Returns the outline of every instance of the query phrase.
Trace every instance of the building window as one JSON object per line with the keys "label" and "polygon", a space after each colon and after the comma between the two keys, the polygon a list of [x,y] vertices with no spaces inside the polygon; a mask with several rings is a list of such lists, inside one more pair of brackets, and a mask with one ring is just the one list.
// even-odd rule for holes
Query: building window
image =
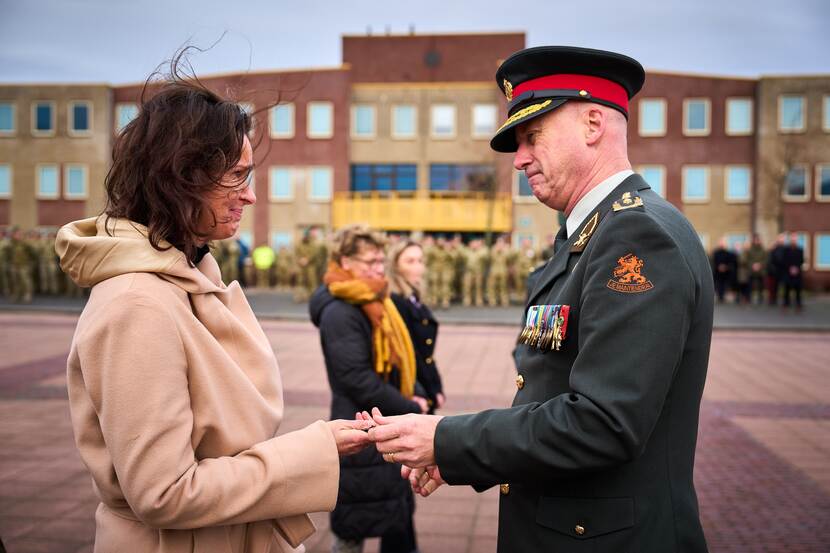
{"label": "building window", "polygon": [[810,255],[810,237],[809,233],[805,232],[795,232],[797,245],[802,249],[804,258],[804,265],[809,267]]}
{"label": "building window", "polygon": [[451,138],[455,137],[456,115],[456,106],[449,104],[440,104],[431,106],[431,136],[434,138]]}
{"label": "building window", "polygon": [[805,130],[805,123],[806,119],[805,114],[805,100],[804,96],[788,95],[783,95],[779,97],[778,109],[779,107],[778,127],[780,132],[800,132]]}
{"label": "building window", "polygon": [[685,99],[683,105],[683,134],[687,136],[705,136],[710,134],[710,121],[711,103],[709,99]]}
{"label": "building window", "polygon": [[725,235],[726,246],[728,250],[732,251],[736,251],[739,247],[743,247],[747,243],[749,239],[748,233],[729,233]]}
{"label": "building window", "polygon": [[280,202],[292,201],[294,197],[294,188],[292,180],[292,175],[293,171],[289,168],[283,167],[272,167],[269,171],[269,195],[271,201]]}
{"label": "building window", "polygon": [[307,129],[307,137],[314,139],[324,139],[333,137],[333,103],[325,101],[308,102],[307,113],[308,118]]}
{"label": "building window", "polygon": [[733,136],[741,136],[750,135],[753,131],[753,100],[749,98],[730,98],[726,100],[726,134]]}
{"label": "building window", "polygon": [[663,99],[643,99],[639,101],[639,135],[643,137],[664,136],[666,133],[666,101]]}
{"label": "building window", "polygon": [[495,168],[491,165],[431,164],[430,169],[430,188],[431,192],[448,193],[489,192],[495,184]]}
{"label": "building window", "polygon": [[310,176],[309,199],[315,201],[327,201],[331,200],[332,192],[333,170],[329,167],[314,167],[310,169]]}
{"label": "building window", "polygon": [[830,164],[819,164],[816,168],[816,199],[819,201],[830,201]]}
{"label": "building window", "polygon": [[805,201],[809,199],[808,171],[806,166],[800,165],[790,168],[785,177],[783,195],[784,199],[790,201]]}
{"label": "building window", "polygon": [[54,136],[55,132],[55,103],[51,101],[40,101],[32,104],[32,132],[34,136]]}
{"label": "building window", "polygon": [[271,245],[272,249],[278,252],[282,249],[291,249],[293,242],[293,233],[289,231],[275,231],[271,233]]}
{"label": "building window", "polygon": [[515,199],[533,199],[534,196],[526,174],[524,171],[516,171],[514,194]]}
{"label": "building window", "polygon": [[376,110],[374,105],[359,104],[352,106],[352,138],[374,138],[376,133]]}
{"label": "building window", "polygon": [[816,233],[815,238],[815,253],[814,268],[822,270],[830,270],[830,233]]}
{"label": "building window", "polygon": [[14,103],[8,102],[0,102],[0,136],[7,136],[14,135],[16,131],[16,107]]}
{"label": "building window", "polygon": [[684,166],[682,172],[682,193],[683,201],[689,203],[697,203],[706,202],[710,199],[709,188],[709,168],[700,166]]}
{"label": "building window", "polygon": [[[824,131],[830,132],[830,95],[824,95],[823,98],[823,111],[822,126]],[[1,126],[0,130],[2,130]]]}
{"label": "building window", "polygon": [[92,129],[92,103],[88,101],[74,101],[69,103],[68,108],[68,127],[70,136],[90,136]]}
{"label": "building window", "polygon": [[270,134],[272,138],[281,139],[292,138],[294,135],[294,103],[284,103],[270,108]]}
{"label": "building window", "polygon": [[751,168],[748,166],[726,166],[725,171],[725,200],[728,202],[744,203],[751,201]]}
{"label": "building window", "polygon": [[664,198],[666,197],[665,184],[665,167],[661,165],[645,165],[639,167],[637,171],[652,189],[659,195]]}
{"label": "building window", "polygon": [[70,164],[65,167],[64,184],[64,197],[67,199],[85,199],[88,195],[88,166],[79,164]]}
{"label": "building window", "polygon": [[496,105],[492,104],[475,104],[472,109],[472,118],[473,122],[472,129],[472,136],[475,138],[491,138],[496,129],[497,109]]}
{"label": "building window", "polygon": [[410,139],[416,137],[417,129],[417,108],[412,105],[396,105],[392,107],[392,137],[398,139]]}
{"label": "building window", "polygon": [[121,103],[116,105],[116,131],[119,132],[133,120],[138,116],[138,106],[134,103]]}
{"label": "building window", "polygon": [[350,191],[355,192],[414,192],[417,187],[417,169],[415,164],[352,164],[351,169]]}
{"label": "building window", "polygon": [[37,180],[37,197],[41,199],[57,199],[60,193],[59,180],[59,173],[57,164],[38,164],[36,168]]}
{"label": "building window", "polygon": [[11,198],[12,194],[12,170],[10,164],[0,164],[0,198],[5,199]]}

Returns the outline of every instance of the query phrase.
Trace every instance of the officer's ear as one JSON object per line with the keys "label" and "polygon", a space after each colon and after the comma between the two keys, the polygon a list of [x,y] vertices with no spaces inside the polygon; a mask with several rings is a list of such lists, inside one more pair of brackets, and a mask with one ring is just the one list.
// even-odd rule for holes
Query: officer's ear
{"label": "officer's ear", "polygon": [[608,124],[606,113],[598,106],[594,104],[588,104],[588,107],[583,111],[582,116],[585,140],[587,145],[591,146],[596,144],[605,132]]}

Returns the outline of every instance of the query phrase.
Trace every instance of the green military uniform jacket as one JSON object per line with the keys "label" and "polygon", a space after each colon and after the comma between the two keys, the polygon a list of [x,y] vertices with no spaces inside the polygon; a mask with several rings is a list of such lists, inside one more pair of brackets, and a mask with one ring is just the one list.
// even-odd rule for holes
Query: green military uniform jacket
{"label": "green military uniform jacket", "polygon": [[[443,418],[436,429],[435,458],[445,480],[451,484],[470,484],[480,490],[501,484],[498,552],[668,553],[706,551],[692,477],[700,404],[707,368],[712,327],[713,285],[708,261],[696,232],[681,213],[655,193],[637,174],[629,176],[587,217],[581,228],[561,245],[539,275],[527,305],[569,305],[570,311],[566,334],[559,351],[520,344],[516,350],[518,390],[512,408]],[[598,218],[590,233],[594,212]]]}

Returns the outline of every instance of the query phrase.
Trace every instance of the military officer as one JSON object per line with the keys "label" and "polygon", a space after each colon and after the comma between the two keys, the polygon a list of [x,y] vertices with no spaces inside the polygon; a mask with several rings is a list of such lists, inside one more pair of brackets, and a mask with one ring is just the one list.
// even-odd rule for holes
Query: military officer
{"label": "military officer", "polygon": [[12,232],[9,255],[11,263],[11,298],[14,303],[31,303],[34,291],[34,272],[37,256],[36,248],[33,241],[29,239],[21,229],[15,228]]}
{"label": "military officer", "polygon": [[437,276],[435,283],[435,289],[433,293],[435,298],[435,305],[445,309],[449,309],[452,291],[452,283],[455,274],[454,267],[454,257],[450,247],[446,239],[440,236],[436,242],[432,255],[434,255],[434,265]]}
{"label": "military officer", "polygon": [[463,306],[470,306],[474,301],[475,306],[479,307],[483,306],[483,292],[484,278],[487,266],[487,252],[481,239],[472,239],[465,253],[465,270],[462,283],[463,293]]}
{"label": "military officer", "polygon": [[645,75],[639,62],[616,53],[570,47],[536,47],[509,56],[497,72],[497,82],[508,98],[508,118],[490,143],[499,152],[514,152],[514,167],[525,172],[535,197],[544,205],[566,213],[566,223],[558,232],[554,257],[545,265],[530,293],[517,349],[517,391],[512,408],[449,417],[408,415],[388,418],[374,410],[377,426],[369,432],[385,459],[419,468],[407,473],[413,486],[424,495],[443,482],[472,485],[480,490],[500,485],[498,550],[502,553],[532,551],[591,551],[597,553],[700,553],[707,549],[700,523],[693,474],[700,401],[706,375],[712,330],[713,284],[708,262],[695,230],[679,211],[650,189],[642,177],[632,172],[627,153],[626,132],[629,101],[641,88]]}
{"label": "military officer", "polygon": [[487,278],[487,299],[490,306],[500,305],[504,307],[509,305],[508,291],[507,288],[508,266],[511,254],[504,236],[499,236],[491,249],[489,256],[489,270]]}

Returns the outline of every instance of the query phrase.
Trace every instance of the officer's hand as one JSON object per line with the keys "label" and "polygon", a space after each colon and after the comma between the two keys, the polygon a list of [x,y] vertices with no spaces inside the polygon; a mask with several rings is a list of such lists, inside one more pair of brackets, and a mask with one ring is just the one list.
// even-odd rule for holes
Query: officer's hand
{"label": "officer's hand", "polygon": [[383,416],[378,408],[372,408],[372,417],[378,426],[369,430],[369,437],[376,445],[378,451],[383,454],[384,458],[387,462],[395,462],[407,465],[414,468],[426,467],[430,465],[435,465],[434,446],[434,438],[437,425],[443,417],[434,415],[419,415],[411,414],[388,417]]}
{"label": "officer's hand", "polygon": [[427,497],[439,487],[445,483],[436,464],[425,468],[417,468],[413,469],[402,464],[401,474],[403,478],[409,480],[413,492],[422,496]]}

